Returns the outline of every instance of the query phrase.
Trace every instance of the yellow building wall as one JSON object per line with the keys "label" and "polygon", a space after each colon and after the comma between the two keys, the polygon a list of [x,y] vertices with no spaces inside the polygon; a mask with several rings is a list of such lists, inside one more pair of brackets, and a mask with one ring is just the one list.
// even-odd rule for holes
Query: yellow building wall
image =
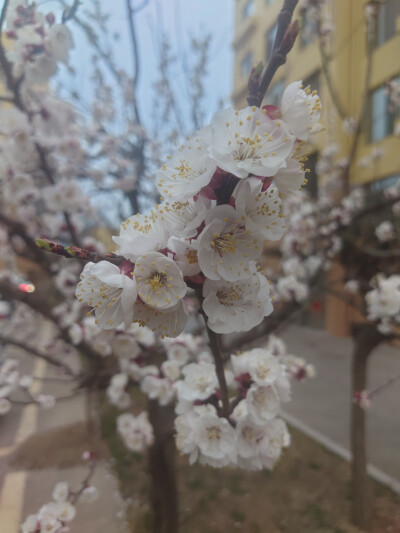
{"label": "yellow building wall", "polygon": [[[333,39],[329,42],[331,57],[329,68],[333,82],[348,117],[357,117],[361,109],[367,59],[366,52],[367,41],[366,37],[364,12],[365,0],[329,0],[326,9],[331,16],[334,27]],[[323,109],[321,121],[325,128],[324,132],[315,136],[306,147],[308,152],[321,151],[328,142],[333,141],[339,145],[340,151],[338,158],[348,157],[352,139],[342,131],[342,121],[333,106],[321,67],[321,58],[316,39],[306,45],[302,45],[299,36],[293,49],[288,56],[287,63],[279,69],[271,85],[270,91],[278,81],[283,80],[285,85],[297,80],[304,80],[320,70],[319,91]],[[236,14],[235,37],[233,43],[235,63],[232,99],[235,109],[246,106],[248,76],[241,73],[241,64],[247,53],[252,52],[254,64],[260,61],[267,62],[266,38],[267,32],[275,25],[283,0],[255,0],[254,14],[243,20],[242,11],[248,0],[236,0]],[[350,176],[350,184],[365,184],[395,174],[400,175],[400,139],[392,135],[388,136],[376,143],[370,143],[368,133],[363,131]],[[400,75],[400,16],[397,22],[397,34],[382,45],[374,50],[369,91],[374,90],[390,79]],[[361,316],[354,317],[354,312],[340,300],[331,295],[325,298],[325,328],[336,336],[345,336],[349,334],[350,323]],[[384,149],[384,157],[366,168],[356,165],[357,160],[368,155],[376,145]],[[328,275],[334,278],[340,268],[337,264]],[[300,15],[298,7],[294,15],[294,19]]]}
{"label": "yellow building wall", "polygon": [[[366,0],[329,0],[327,7],[335,27],[332,45],[332,58],[329,67],[335,86],[348,117],[357,117],[360,111],[362,93],[365,82],[366,54],[366,41],[364,7]],[[234,57],[234,74],[232,100],[235,108],[246,106],[248,76],[241,73],[241,64],[247,53],[252,52],[254,64],[260,60],[266,63],[266,34],[274,25],[282,5],[282,0],[254,0],[255,4],[254,14],[243,20],[242,11],[248,0],[236,0],[235,6],[236,12],[235,36],[233,41]],[[363,133],[355,160],[368,155],[374,146],[382,147],[386,155],[373,167],[362,168],[356,165],[351,170],[351,184],[363,184],[400,172],[399,139],[392,135],[387,137],[376,143],[369,143],[367,134]],[[278,70],[270,89],[280,80],[284,80],[285,85],[293,81],[306,79],[321,69],[321,60],[316,40],[303,47],[298,38],[293,50],[289,54],[286,64]],[[342,132],[342,120],[338,117],[331,100],[322,72],[319,77],[320,93],[323,107],[322,122],[327,131],[314,137],[308,147],[308,152],[319,151],[331,140],[337,142],[342,150],[338,158],[347,156],[351,140],[349,136]],[[390,79],[400,75],[400,16],[397,22],[397,34],[375,50],[373,54],[372,74],[369,89],[374,90]],[[294,15],[294,19],[300,15],[298,7]]]}

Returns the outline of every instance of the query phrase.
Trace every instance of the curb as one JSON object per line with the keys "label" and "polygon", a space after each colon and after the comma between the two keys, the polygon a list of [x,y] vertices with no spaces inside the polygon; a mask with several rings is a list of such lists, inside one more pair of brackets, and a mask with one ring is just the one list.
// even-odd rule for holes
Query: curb
{"label": "curb", "polygon": [[[338,444],[318,431],[312,428],[291,415],[287,413],[281,413],[281,416],[287,423],[303,433],[317,442],[325,448],[347,462],[351,462],[351,454],[348,449]],[[369,463],[367,465],[367,471],[370,477],[386,486],[400,496],[400,481],[387,474],[377,467]]]}

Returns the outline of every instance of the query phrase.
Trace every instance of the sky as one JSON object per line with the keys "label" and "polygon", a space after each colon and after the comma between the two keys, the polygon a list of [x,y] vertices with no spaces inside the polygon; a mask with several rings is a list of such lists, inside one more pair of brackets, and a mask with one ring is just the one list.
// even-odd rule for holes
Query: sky
{"label": "sky", "polygon": [[[152,116],[154,99],[153,84],[157,76],[157,65],[156,44],[163,30],[170,39],[176,53],[182,48],[188,50],[191,35],[200,36],[206,33],[213,34],[209,66],[209,75],[205,82],[209,113],[205,120],[210,120],[217,107],[217,103],[222,98],[228,105],[233,83],[233,57],[232,53],[234,0],[149,0],[148,4],[135,16],[141,62],[141,77],[138,92],[138,97],[144,118]],[[125,4],[125,0],[100,0],[105,11],[110,14],[109,25],[112,31],[120,33],[120,38],[112,43],[119,65],[129,72],[132,71],[132,61]],[[89,94],[90,84],[87,74],[87,66],[90,61],[91,51],[80,36],[75,33],[75,49],[72,53],[70,62],[76,69],[74,83],[80,92]],[[185,96],[182,88],[183,76],[182,69],[177,67],[174,75],[177,91],[181,91],[182,109],[185,114],[184,100]],[[55,9],[56,3],[48,0],[43,6],[46,10]],[[131,0],[134,7],[141,5],[144,0]],[[82,0],[84,5],[91,0]]]}
{"label": "sky", "polygon": [[[229,105],[233,82],[233,56],[232,52],[234,0],[149,0],[145,7],[135,15],[141,66],[141,73],[138,91],[138,99],[143,124],[148,131],[152,130],[153,123],[155,93],[153,89],[153,85],[158,75],[157,41],[164,30],[176,55],[182,48],[188,50],[191,36],[199,37],[210,32],[212,37],[208,67],[209,74],[204,83],[207,100],[205,123],[209,123],[222,99],[225,106]],[[79,93],[83,107],[89,111],[92,93],[91,70],[93,48],[87,44],[86,36],[70,21],[69,26],[73,32],[75,46],[70,55],[70,64],[76,73],[72,76],[61,66],[56,82]],[[112,47],[119,66],[131,74],[133,61],[131,51],[125,0],[99,0],[104,11],[110,14],[109,24],[110,34],[119,33],[119,39],[112,41]],[[188,118],[190,109],[185,104],[184,77],[181,64],[176,66],[174,73],[175,88],[180,97],[182,113]],[[56,16],[56,21],[61,19],[60,3],[56,0],[38,0],[39,8],[45,12],[52,11]],[[140,6],[145,0],[130,0],[133,7]],[[81,11],[94,0],[82,0]],[[102,202],[104,198],[96,197],[98,202]],[[119,214],[111,217],[119,220]],[[73,0],[67,0],[71,5]]]}

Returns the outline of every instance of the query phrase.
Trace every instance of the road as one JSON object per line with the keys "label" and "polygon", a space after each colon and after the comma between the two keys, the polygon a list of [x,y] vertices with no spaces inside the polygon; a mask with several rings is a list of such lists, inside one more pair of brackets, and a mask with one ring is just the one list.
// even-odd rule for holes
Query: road
{"label": "road", "polygon": [[[72,399],[57,403],[53,409],[47,411],[40,409],[35,405],[24,407],[15,406],[10,413],[0,419],[0,515],[1,533],[20,533],[20,525],[28,514],[37,512],[42,505],[50,500],[54,485],[59,481],[67,481],[73,489],[79,488],[86,471],[82,466],[71,466],[60,469],[55,463],[49,468],[23,470],[9,464],[11,455],[24,440],[32,436],[39,437],[49,430],[57,430],[62,436],[63,426],[82,422],[86,420],[85,401],[83,394]],[[107,462],[103,461],[98,464],[91,483],[99,489],[100,497],[96,502],[89,504],[78,503],[76,519],[71,523],[70,533],[127,533],[128,529],[126,524],[124,503],[119,493],[116,480]],[[6,355],[16,357],[20,362],[20,368],[40,378],[55,377],[54,370],[42,360],[33,360],[22,351],[18,349],[6,347]],[[52,393],[55,385],[50,382],[39,379],[34,381],[34,392]],[[37,349],[45,340],[35,339],[35,332],[24,332]],[[60,394],[68,393],[68,386],[63,386],[65,392],[59,389]],[[46,447],[44,453],[50,453]],[[34,453],[40,453],[40,449]]]}
{"label": "road", "polygon": [[[352,343],[350,339],[337,339],[324,331],[296,325],[287,329],[281,336],[287,344],[290,353],[303,357],[316,367],[317,375],[314,379],[299,383],[294,383],[293,388],[292,401],[284,406],[285,412],[309,427],[327,437],[345,449],[349,450],[350,406],[350,380]],[[400,380],[375,395],[367,414],[367,441],[369,462],[400,482]],[[400,372],[400,349],[380,345],[370,356],[368,379],[368,388],[373,389]]]}

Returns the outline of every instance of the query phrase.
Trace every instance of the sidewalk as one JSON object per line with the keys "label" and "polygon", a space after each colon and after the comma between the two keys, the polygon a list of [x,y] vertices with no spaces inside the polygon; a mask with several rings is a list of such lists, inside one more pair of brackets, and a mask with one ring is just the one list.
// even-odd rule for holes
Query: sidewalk
{"label": "sidewalk", "polygon": [[[59,481],[68,481],[73,490],[79,488],[87,470],[67,458],[66,463],[70,463],[66,469],[53,464],[42,468],[25,470],[22,448],[19,466],[14,454],[17,446],[33,436],[40,444],[40,438],[49,430],[56,430],[60,432],[61,439],[64,426],[82,424],[86,417],[85,404],[85,396],[81,394],[71,400],[61,401],[50,411],[38,409],[36,405],[30,405],[24,408],[17,408],[0,420],[0,533],[20,533],[20,525],[28,514],[36,513],[43,504],[50,501],[54,485]],[[106,461],[100,461],[91,482],[99,491],[100,495],[98,501],[88,504],[77,503],[77,516],[70,525],[70,533],[128,533],[128,528],[125,519],[125,506],[118,490],[117,481]],[[41,360],[34,361],[21,351],[11,348],[9,355],[18,358],[24,368],[28,371],[34,366],[34,375],[48,377],[54,374],[54,370]],[[32,458],[27,459],[27,463],[47,463],[45,458],[40,459],[41,451],[40,446],[36,445],[36,450],[32,451],[33,446],[29,445],[28,449],[33,452]],[[50,455],[49,446],[54,448],[53,456],[57,455],[57,442],[52,445],[49,440],[43,447],[43,455]],[[35,381],[36,392],[40,392],[43,386],[43,381]],[[46,381],[45,392],[52,393],[51,388]],[[80,454],[80,450],[70,450],[72,456]],[[65,388],[60,394],[64,394],[69,389]],[[15,464],[10,464],[12,458]]]}
{"label": "sidewalk", "polygon": [[[317,374],[315,378],[301,383],[297,382],[293,383],[292,401],[284,406],[284,411],[311,429],[315,430],[345,449],[349,448],[351,359],[352,347],[352,339],[337,339],[324,331],[302,326],[291,326],[280,336],[287,344],[289,353],[303,357],[315,366]],[[396,382],[379,393],[373,400],[367,414],[367,431],[368,461],[388,475],[400,481],[400,382]],[[400,350],[386,346],[377,348],[371,355],[369,366],[369,388],[373,388],[385,382],[400,371]]]}

